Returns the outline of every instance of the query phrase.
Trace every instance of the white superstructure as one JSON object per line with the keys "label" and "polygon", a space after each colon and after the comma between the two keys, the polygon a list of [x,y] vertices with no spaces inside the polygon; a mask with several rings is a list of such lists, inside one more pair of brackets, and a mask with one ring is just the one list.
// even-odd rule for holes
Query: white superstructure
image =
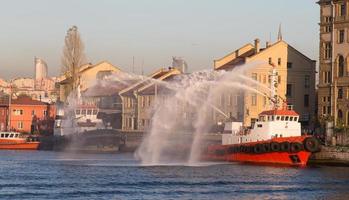
{"label": "white superstructure", "polygon": [[65,108],[61,106],[57,106],[57,111],[54,129],[54,135],[60,136],[65,135],[81,133],[98,129],[104,129],[105,127],[102,120],[97,118],[98,113],[99,109],[95,106],[83,105],[78,106],[72,111],[65,112]]}
{"label": "white superstructure", "polygon": [[[251,128],[247,129],[243,128],[241,122],[227,122],[225,129],[226,130],[222,137],[222,145],[231,144],[240,144],[245,143],[262,141],[269,140],[276,137],[286,137],[301,136],[301,124],[298,122],[299,118],[298,114],[294,111],[289,109],[276,109],[274,110],[264,111],[259,115],[259,119],[255,122]],[[229,131],[229,133],[226,132]]]}

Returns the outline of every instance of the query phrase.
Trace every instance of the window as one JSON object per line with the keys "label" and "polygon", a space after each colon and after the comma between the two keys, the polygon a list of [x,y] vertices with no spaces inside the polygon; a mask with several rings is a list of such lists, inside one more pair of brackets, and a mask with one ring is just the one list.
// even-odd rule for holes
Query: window
{"label": "window", "polygon": [[24,122],[20,121],[18,122],[17,123],[17,128],[19,129],[23,129],[23,123]]}
{"label": "window", "polygon": [[278,58],[278,64],[280,67],[281,63],[281,58]]}
{"label": "window", "polygon": [[292,84],[287,84],[286,92],[286,96],[291,97],[292,95]]}
{"label": "window", "polygon": [[343,43],[344,41],[344,32],[345,34],[344,30],[339,30],[338,37],[338,43]]}
{"label": "window", "polygon": [[326,97],[322,97],[322,101],[325,102],[326,102],[327,98]]}
{"label": "window", "polygon": [[281,76],[278,76],[278,82],[280,85],[281,81]]}
{"label": "window", "polygon": [[141,96],[140,99],[141,97],[141,107],[145,107],[145,96]]}
{"label": "window", "polygon": [[338,89],[338,99],[342,99],[343,97],[343,89],[344,88],[340,87]]}
{"label": "window", "polygon": [[283,116],[281,116],[281,121],[284,121],[285,119],[285,117]]}
{"label": "window", "polygon": [[307,94],[305,95],[304,96],[304,107],[309,107],[309,95]]}
{"label": "window", "polygon": [[331,42],[327,42],[325,43],[324,44],[324,59],[330,59],[332,56],[332,46]]}
{"label": "window", "polygon": [[280,116],[277,116],[276,119],[278,122],[280,120]]}
{"label": "window", "polygon": [[327,112],[330,116],[331,112],[331,106],[327,106]]}
{"label": "window", "polygon": [[82,116],[83,115],[86,115],[86,110],[85,109],[81,111]]}
{"label": "window", "polygon": [[290,121],[293,121],[293,117],[291,115],[290,117]]}
{"label": "window", "polygon": [[264,75],[263,78],[263,82],[265,85],[266,81],[266,75]]}
{"label": "window", "polygon": [[76,111],[76,115],[80,115],[81,111],[79,109],[77,110]]}
{"label": "window", "polygon": [[44,110],[43,113],[44,116],[47,116],[47,110]]}
{"label": "window", "polygon": [[23,115],[23,110],[14,109],[14,111],[13,109],[14,115]]}
{"label": "window", "polygon": [[221,94],[220,101],[220,105],[223,106],[224,106],[225,103],[224,98],[225,98],[224,94]]}
{"label": "window", "polygon": [[338,118],[338,119],[342,119],[343,117],[343,113],[341,109],[339,109],[337,114]]}
{"label": "window", "polygon": [[326,111],[326,106],[323,106],[322,112],[324,116],[327,112]]}
{"label": "window", "polygon": [[304,87],[307,88],[311,87],[310,86],[310,76],[309,75],[305,75],[304,83]]}
{"label": "window", "polygon": [[93,110],[93,115],[97,115],[97,110]]}
{"label": "window", "polygon": [[287,68],[290,68],[288,69],[292,68],[292,63],[291,62],[287,62]]}
{"label": "window", "polygon": [[329,71],[325,72],[323,72],[323,82],[326,84],[331,82],[331,72]]}
{"label": "window", "polygon": [[88,109],[90,110],[87,110],[87,115],[91,115],[92,114],[92,110]]}
{"label": "window", "polygon": [[257,73],[252,73],[252,79],[257,80]]}
{"label": "window", "polygon": [[235,95],[234,106],[237,106],[238,104],[238,100],[239,96],[237,95]]}
{"label": "window", "polygon": [[97,80],[101,80],[106,79],[104,78],[112,74],[112,71],[99,71],[96,76],[96,77]]}
{"label": "window", "polygon": [[329,33],[332,32],[332,26],[330,25],[323,27],[325,28],[324,31],[325,33]]}
{"label": "window", "polygon": [[340,11],[339,16],[345,16],[346,14],[346,3],[343,3],[338,6],[340,6],[340,10],[338,11]]}
{"label": "window", "polygon": [[269,57],[268,61],[271,66],[272,64],[272,59],[273,58]]}
{"label": "window", "polygon": [[257,105],[257,95],[255,92],[253,95],[252,93],[251,100],[252,100],[251,103],[254,107],[255,106]]}
{"label": "window", "polygon": [[338,75],[339,77],[343,77],[344,75],[344,58],[341,54],[338,58]]}
{"label": "window", "polygon": [[325,16],[324,19],[325,23],[328,23],[332,22],[332,17],[330,16]]}
{"label": "window", "polygon": [[228,99],[228,105],[231,105],[229,106],[233,105],[233,98],[232,94],[229,94]]}

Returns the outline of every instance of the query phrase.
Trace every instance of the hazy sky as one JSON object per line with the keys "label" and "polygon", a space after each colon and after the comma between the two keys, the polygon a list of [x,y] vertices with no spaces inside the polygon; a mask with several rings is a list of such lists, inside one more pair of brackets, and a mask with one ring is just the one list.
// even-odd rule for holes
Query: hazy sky
{"label": "hazy sky", "polygon": [[319,7],[314,0],[250,0],[136,0],[58,0],[54,1],[42,0],[0,0],[0,78],[8,79],[21,76],[32,77],[34,73],[34,56],[42,58],[47,62],[50,76],[59,75],[63,42],[67,29],[73,25],[77,25],[85,45],[85,51],[89,62],[95,63],[106,60],[126,71],[132,71],[132,57],[135,56],[135,72],[140,74],[142,62],[144,59],[144,71],[148,73],[160,67],[168,67],[172,61],[172,56],[181,56],[186,60],[191,71],[212,67],[214,59],[220,58],[246,43],[251,42],[256,38],[260,38],[263,46],[270,36],[275,42],[279,23],[282,22],[283,36],[284,40],[311,58],[318,60],[318,35]]}

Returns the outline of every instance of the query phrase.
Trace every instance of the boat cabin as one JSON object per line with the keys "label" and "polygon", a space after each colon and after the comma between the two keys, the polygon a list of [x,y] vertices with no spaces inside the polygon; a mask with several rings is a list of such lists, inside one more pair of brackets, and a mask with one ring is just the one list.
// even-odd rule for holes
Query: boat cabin
{"label": "boat cabin", "polygon": [[251,125],[251,128],[246,128],[242,127],[242,122],[238,128],[235,122],[230,122],[230,124],[234,124],[229,134],[223,134],[222,139],[223,144],[237,144],[251,142],[255,142],[267,140],[277,137],[284,137],[301,136],[301,124],[297,121],[299,120],[299,116],[294,110],[290,109],[274,109],[272,110],[264,111],[259,114],[258,120]]}
{"label": "boat cabin", "polygon": [[15,132],[0,132],[0,139],[15,139],[20,138],[20,135],[22,134]]}

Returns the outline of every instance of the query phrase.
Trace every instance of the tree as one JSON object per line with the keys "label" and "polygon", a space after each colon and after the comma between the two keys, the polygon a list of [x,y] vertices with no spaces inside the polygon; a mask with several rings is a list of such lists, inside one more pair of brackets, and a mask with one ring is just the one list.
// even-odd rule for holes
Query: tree
{"label": "tree", "polygon": [[67,32],[65,39],[65,45],[63,49],[62,64],[62,72],[65,76],[67,79],[71,79],[71,86],[73,91],[76,91],[78,84],[78,75],[80,66],[81,66],[86,63],[86,58],[84,52],[84,45],[82,41],[77,27],[73,25]]}

